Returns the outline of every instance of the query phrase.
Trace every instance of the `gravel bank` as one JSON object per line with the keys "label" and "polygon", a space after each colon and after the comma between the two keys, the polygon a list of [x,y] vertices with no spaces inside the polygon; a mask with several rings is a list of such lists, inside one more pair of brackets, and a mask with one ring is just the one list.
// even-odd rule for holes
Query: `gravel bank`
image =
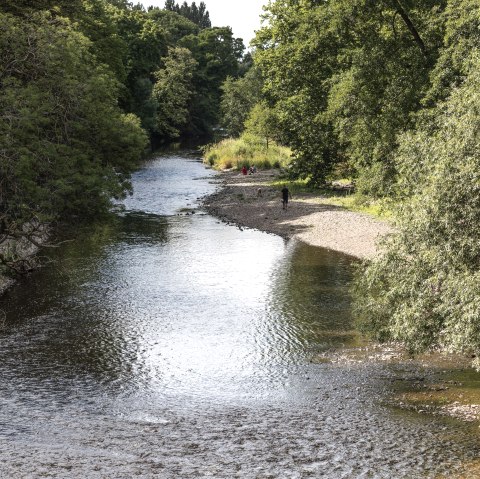
{"label": "gravel bank", "polygon": [[393,229],[388,224],[364,214],[348,211],[342,208],[326,204],[321,196],[310,194],[295,195],[290,201],[287,211],[282,210],[281,195],[279,190],[268,185],[278,176],[277,170],[268,170],[245,176],[236,171],[222,172],[218,177],[219,189],[215,194],[204,198],[204,206],[210,213],[226,221],[276,234],[286,238],[295,238],[311,245],[338,251],[361,259],[373,257],[376,253],[376,245],[378,238],[389,233]]}

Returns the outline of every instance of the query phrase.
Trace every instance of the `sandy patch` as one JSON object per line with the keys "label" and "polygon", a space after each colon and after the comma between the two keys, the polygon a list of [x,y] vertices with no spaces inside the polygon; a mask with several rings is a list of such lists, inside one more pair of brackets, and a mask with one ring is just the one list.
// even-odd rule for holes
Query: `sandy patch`
{"label": "sandy patch", "polygon": [[277,170],[268,170],[245,176],[235,171],[222,172],[218,177],[219,190],[204,199],[204,206],[210,213],[226,221],[276,234],[286,238],[295,238],[311,245],[330,249],[363,259],[373,257],[377,251],[377,240],[393,229],[386,223],[364,214],[353,212],[325,203],[320,195],[310,194],[295,195],[290,201],[287,212],[282,209],[281,194],[279,190],[268,185],[278,176]]}

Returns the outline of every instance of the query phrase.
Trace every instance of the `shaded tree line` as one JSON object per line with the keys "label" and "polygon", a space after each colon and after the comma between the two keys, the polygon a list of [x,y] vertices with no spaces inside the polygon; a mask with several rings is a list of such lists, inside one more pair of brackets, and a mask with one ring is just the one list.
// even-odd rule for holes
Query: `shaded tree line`
{"label": "shaded tree line", "polygon": [[[390,200],[394,212],[396,232],[385,242],[378,257],[360,268],[355,283],[355,305],[361,329],[379,339],[403,341],[413,353],[434,347],[480,356],[480,243],[477,238],[480,227],[480,96],[480,10],[476,0],[276,0],[266,6],[264,26],[257,32],[252,70],[240,79],[230,78],[224,85],[222,104],[225,125],[233,135],[239,135],[253,118],[270,117],[269,134],[293,149],[292,176],[306,179],[313,185],[321,185],[339,171],[346,172],[356,181],[358,194]],[[248,92],[261,81],[253,96]]]}
{"label": "shaded tree line", "polygon": [[[205,3],[177,6],[168,1],[165,9],[144,7],[122,0],[6,0],[0,6],[0,246],[12,239],[31,234],[32,226],[62,220],[94,217],[108,210],[113,198],[120,198],[131,190],[129,177],[150,146],[171,141],[179,137],[209,135],[218,122],[221,85],[228,76],[237,76],[244,48],[242,40],[234,38],[230,27],[211,27]],[[7,265],[11,258],[1,257]]]}

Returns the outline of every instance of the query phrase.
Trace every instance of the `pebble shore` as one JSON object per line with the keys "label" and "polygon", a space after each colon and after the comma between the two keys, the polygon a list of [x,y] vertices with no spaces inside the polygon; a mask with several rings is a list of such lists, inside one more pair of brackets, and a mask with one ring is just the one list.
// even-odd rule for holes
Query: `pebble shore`
{"label": "pebble shore", "polygon": [[362,259],[372,258],[376,254],[378,239],[392,231],[392,227],[386,223],[365,214],[349,211],[343,208],[327,204],[321,195],[303,193],[292,197],[286,211],[282,209],[282,199],[279,189],[269,185],[278,177],[278,170],[263,170],[250,175],[245,175],[236,171],[221,172],[216,179],[219,185],[217,192],[204,199],[204,206],[207,211],[225,221],[279,235],[285,238],[295,238],[308,244],[333,250]]}

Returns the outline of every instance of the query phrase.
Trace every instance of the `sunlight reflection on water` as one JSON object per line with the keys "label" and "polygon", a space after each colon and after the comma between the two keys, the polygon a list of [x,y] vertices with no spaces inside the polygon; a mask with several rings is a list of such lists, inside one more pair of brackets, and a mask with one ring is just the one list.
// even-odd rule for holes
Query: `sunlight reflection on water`
{"label": "sunlight reflection on water", "polygon": [[[267,234],[221,223],[198,208],[199,198],[216,188],[208,179],[215,175],[198,163],[177,155],[150,160],[133,178],[135,194],[125,201],[125,210],[115,221],[83,229],[75,240],[52,254],[56,263],[37,272],[1,300],[8,318],[0,342],[0,477],[37,477],[39,469],[53,477],[66,477],[62,466],[68,457],[72,466],[67,477],[158,477],[208,477],[374,477],[431,477],[457,464],[465,449],[451,441],[456,429],[437,435],[441,421],[398,417],[377,405],[393,374],[384,366],[346,367],[309,363],[314,353],[354,342],[348,287],[351,276],[350,258]],[[418,462],[418,448],[426,451]],[[93,465],[103,472],[92,474]]]}

